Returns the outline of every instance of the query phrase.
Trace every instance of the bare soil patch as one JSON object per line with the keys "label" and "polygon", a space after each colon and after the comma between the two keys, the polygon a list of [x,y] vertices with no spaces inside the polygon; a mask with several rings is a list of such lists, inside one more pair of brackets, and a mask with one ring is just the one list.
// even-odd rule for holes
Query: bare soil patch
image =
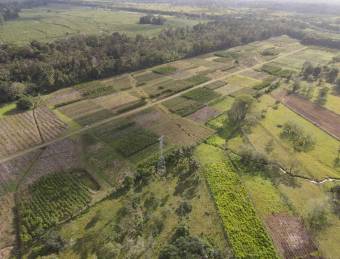
{"label": "bare soil patch", "polygon": [[219,111],[213,108],[206,106],[187,117],[197,122],[205,124],[205,123],[221,114]]}
{"label": "bare soil patch", "polygon": [[299,258],[320,258],[322,257],[312,255],[317,253],[317,248],[308,233],[303,224],[302,220],[294,216],[282,213],[282,214],[271,215],[267,217],[266,222],[273,240],[276,246],[284,258],[288,259]]}
{"label": "bare soil patch", "polygon": [[116,93],[109,95],[105,96],[94,99],[93,100],[95,103],[101,106],[106,109],[111,110],[115,110],[122,106],[127,104],[132,103],[139,100],[140,99],[126,92],[118,92],[120,93]]}
{"label": "bare soil patch", "polygon": [[[33,111],[29,111],[22,113],[6,117],[0,120],[0,157],[16,153],[16,152],[21,151],[45,141],[53,139],[60,135],[67,127],[65,123],[59,120],[55,114],[46,107],[41,107],[35,110],[35,119],[34,116]],[[40,133],[43,139],[40,138]],[[38,126],[36,123],[37,120]]]}
{"label": "bare soil patch", "polygon": [[74,140],[70,139],[66,139],[48,146],[43,152],[39,158],[34,164],[29,173],[23,182],[21,186],[26,186],[33,183],[41,177],[52,173],[59,172],[63,172],[68,171],[75,168],[81,168],[81,146],[79,141]]}
{"label": "bare soil patch", "polygon": [[49,96],[46,101],[46,104],[50,106],[56,106],[61,105],[65,103],[69,103],[77,101],[82,99],[83,98],[81,93],[75,89],[73,88],[64,88],[66,89],[59,90],[49,95]]}
{"label": "bare soil patch", "polygon": [[293,94],[291,95],[285,95],[287,96],[280,95],[276,95],[276,98],[279,98],[284,104],[286,106],[306,119],[312,122],[313,124],[322,129],[340,141],[340,116],[335,113],[316,104],[298,95]]}

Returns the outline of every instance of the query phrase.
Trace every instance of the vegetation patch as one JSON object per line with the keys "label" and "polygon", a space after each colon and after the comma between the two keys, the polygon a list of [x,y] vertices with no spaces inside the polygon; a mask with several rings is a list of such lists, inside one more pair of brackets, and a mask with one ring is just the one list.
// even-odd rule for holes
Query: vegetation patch
{"label": "vegetation patch", "polygon": [[150,72],[145,72],[145,73],[134,75],[133,76],[137,81],[139,86],[140,85],[141,85],[149,81],[162,77],[162,74],[158,73]]}
{"label": "vegetation patch", "polygon": [[210,83],[205,86],[205,88],[207,88],[213,90],[214,90],[225,85],[226,83],[222,81],[217,81]]}
{"label": "vegetation patch", "polygon": [[177,97],[175,98],[174,98],[165,102],[164,104],[170,111],[175,113],[181,116],[186,116],[191,114],[200,109],[204,106],[203,104],[193,100],[189,100],[183,97]]}
{"label": "vegetation patch", "polygon": [[22,198],[18,205],[18,209],[20,217],[20,238],[24,245],[29,245],[30,241],[39,237],[47,230],[51,227],[73,216],[90,203],[91,197],[88,188],[80,182],[76,175],[69,173],[59,173],[43,177],[38,181],[28,188],[27,192],[21,196]]}
{"label": "vegetation patch", "polygon": [[288,78],[289,77],[294,73],[294,71],[286,69],[282,69],[282,68],[273,64],[266,64],[262,66],[261,70],[271,75],[276,76]]}
{"label": "vegetation patch", "polygon": [[235,257],[240,258],[278,258],[270,238],[268,236],[263,225],[256,215],[255,210],[248,196],[248,194],[242,184],[238,176],[233,169],[228,163],[213,163],[205,167],[205,175],[214,198],[225,228],[234,253]]}
{"label": "vegetation patch", "polygon": [[83,96],[87,98],[94,98],[111,94],[117,92],[130,89],[132,88],[132,84],[130,79],[129,76],[121,76],[123,77],[118,77],[110,79],[94,81],[77,85],[75,87],[82,95]]}
{"label": "vegetation patch", "polygon": [[177,68],[172,66],[161,66],[163,67],[159,67],[152,70],[152,72],[163,75],[166,75],[171,74],[177,71]]}
{"label": "vegetation patch", "polygon": [[159,136],[158,136],[154,133],[148,130],[134,126],[127,129],[125,129],[123,133],[119,136],[118,140],[114,141],[114,145],[118,152],[122,154],[123,156],[128,157],[146,148],[147,147],[152,145],[158,142]]}
{"label": "vegetation patch", "polygon": [[196,101],[203,104],[207,103],[219,97],[220,95],[212,90],[211,90],[207,88],[203,87],[201,88],[195,89],[185,94],[184,95],[185,98]]}
{"label": "vegetation patch", "polygon": [[312,137],[304,132],[302,128],[301,128],[297,125],[291,122],[288,122],[283,125],[283,128],[281,133],[281,137],[290,141],[296,151],[307,151],[313,148],[313,147],[315,143]]}

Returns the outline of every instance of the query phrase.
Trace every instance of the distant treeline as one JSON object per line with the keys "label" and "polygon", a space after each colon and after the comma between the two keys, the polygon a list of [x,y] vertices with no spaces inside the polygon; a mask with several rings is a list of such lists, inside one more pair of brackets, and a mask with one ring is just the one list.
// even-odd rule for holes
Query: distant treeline
{"label": "distant treeline", "polygon": [[[0,46],[0,103],[15,100],[21,93],[34,94],[51,91],[86,81],[93,80],[164,63],[187,57],[249,43],[254,41],[267,39],[271,37],[288,33],[289,26],[285,23],[277,22],[267,22],[262,19],[244,18],[232,18],[184,28],[168,28],[161,32],[158,36],[150,38],[139,35],[135,37],[128,37],[124,34],[115,33],[111,35],[89,36],[80,35],[49,43],[45,43],[34,41],[29,45],[23,46],[4,45]],[[21,83],[19,88],[17,82]]]}
{"label": "distant treeline", "polygon": [[16,19],[19,17],[19,12],[24,8],[29,8],[36,7],[41,5],[45,5],[47,4],[47,0],[28,0],[26,1],[22,1],[18,2],[14,1],[10,2],[0,2],[0,24],[4,23],[6,21]]}
{"label": "distant treeline", "polygon": [[0,3],[0,24],[6,21],[18,18],[19,16],[20,8],[17,3]]}

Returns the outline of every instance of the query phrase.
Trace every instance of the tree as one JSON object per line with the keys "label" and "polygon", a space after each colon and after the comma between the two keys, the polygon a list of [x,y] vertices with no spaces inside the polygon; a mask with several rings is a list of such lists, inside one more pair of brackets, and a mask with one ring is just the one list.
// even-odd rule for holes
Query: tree
{"label": "tree", "polygon": [[27,110],[32,108],[34,104],[33,99],[33,97],[26,95],[21,95],[18,100],[17,103],[17,109],[19,110],[23,110],[21,111]]}
{"label": "tree", "polygon": [[337,78],[339,71],[337,68],[333,67],[329,68],[330,67],[327,67],[323,70],[325,70],[324,73],[325,78],[326,82],[330,83],[334,83]]}
{"label": "tree", "polygon": [[291,88],[289,92],[289,94],[294,94],[298,92],[301,88],[301,85],[299,80],[298,79],[294,79],[294,81]]}
{"label": "tree", "polygon": [[326,211],[324,207],[320,206],[314,208],[309,214],[307,218],[308,225],[312,232],[317,233],[319,232],[326,227],[329,223],[329,219]]}
{"label": "tree", "polygon": [[308,76],[313,74],[314,70],[314,68],[312,64],[310,63],[312,62],[306,61],[303,65],[302,71],[302,75],[305,80],[309,77]]}
{"label": "tree", "polygon": [[326,104],[327,100],[328,92],[329,92],[329,88],[328,87],[324,87],[320,89],[319,92],[318,96],[315,102],[317,104],[321,106],[324,106]]}
{"label": "tree", "polygon": [[240,126],[244,120],[246,116],[249,111],[254,100],[253,96],[247,95],[241,95],[236,98],[230,110],[229,109],[228,114],[229,122],[233,125],[235,125]]}
{"label": "tree", "polygon": [[338,78],[337,79],[335,83],[335,86],[334,87],[335,93],[339,95],[340,93],[340,77]]}

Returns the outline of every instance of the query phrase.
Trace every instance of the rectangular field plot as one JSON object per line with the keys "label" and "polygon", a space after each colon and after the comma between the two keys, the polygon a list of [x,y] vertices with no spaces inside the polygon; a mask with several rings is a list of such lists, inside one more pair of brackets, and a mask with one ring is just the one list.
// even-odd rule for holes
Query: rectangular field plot
{"label": "rectangular field plot", "polygon": [[84,97],[89,98],[93,98],[111,94],[117,92],[130,89],[132,88],[133,84],[131,77],[128,75],[122,75],[124,76],[114,77],[109,79],[93,81],[92,82],[80,84],[75,86],[75,87]]}
{"label": "rectangular field plot", "polygon": [[21,183],[21,187],[27,186],[32,184],[41,177],[57,172],[67,172],[73,169],[82,168],[81,155],[81,144],[78,140],[74,140],[69,138],[57,142],[50,145],[46,147],[36,159],[33,164],[24,180]]}
{"label": "rectangular field plot", "polygon": [[146,83],[146,82],[154,80],[159,78],[163,76],[159,73],[155,73],[151,71],[152,72],[145,72],[132,75],[137,82],[139,86],[140,85]]}
{"label": "rectangular field plot", "polygon": [[47,99],[45,101],[48,106],[53,106],[57,107],[61,106],[81,100],[83,97],[81,92],[73,88],[65,88],[52,93],[48,95]]}
{"label": "rectangular field plot", "polygon": [[194,112],[198,110],[204,106],[202,103],[197,102],[193,100],[187,99],[183,97],[177,97],[175,98],[164,102],[164,105],[172,112],[177,114],[181,116],[185,116],[189,115]]}
{"label": "rectangular field plot", "polygon": [[120,152],[123,156],[128,157],[154,144],[159,141],[158,140],[159,136],[150,131],[140,128],[136,127],[133,127],[126,129],[115,144],[116,149]]}
{"label": "rectangular field plot", "polygon": [[205,124],[205,123],[221,114],[221,112],[210,107],[207,106],[195,112],[189,116],[187,117],[194,121]]}
{"label": "rectangular field plot", "polygon": [[219,97],[221,95],[210,89],[204,87],[202,88],[195,89],[183,95],[183,97],[187,98],[187,99],[196,101],[203,104],[207,103]]}
{"label": "rectangular field plot", "polygon": [[185,118],[180,118],[172,117],[172,119],[164,122],[160,122],[149,129],[156,133],[160,136],[165,136],[166,142],[178,146],[189,146],[208,138],[214,133],[214,131],[190,120]]}
{"label": "rectangular field plot", "polygon": [[33,111],[29,111],[14,115],[9,116],[0,120],[0,146],[2,147],[0,150],[0,157],[14,153],[25,149],[49,140],[53,139],[61,134],[67,129],[67,125],[58,119],[57,116],[46,107],[42,107],[35,110],[33,115]]}
{"label": "rectangular field plot", "polygon": [[104,119],[109,117],[113,115],[113,113],[108,110],[105,109],[90,100],[84,100],[79,102],[65,106],[62,107],[58,110],[81,125],[87,125]]}
{"label": "rectangular field plot", "polygon": [[116,149],[119,153],[125,157],[129,157],[142,150],[154,144],[158,141],[159,136],[147,129],[142,128],[138,126],[132,121],[118,121],[112,123],[109,125],[103,126],[99,129],[95,131],[95,134],[102,140]]}
{"label": "rectangular field plot", "polygon": [[233,249],[234,254],[236,258],[278,258],[271,240],[268,236],[265,229],[260,220],[257,216],[254,208],[246,190],[234,169],[229,163],[225,162],[219,163],[211,163],[204,168],[205,176],[215,201],[224,226],[228,234],[228,239]]}
{"label": "rectangular field plot", "polygon": [[28,170],[32,162],[38,156],[39,152],[40,151],[34,151],[27,154],[23,155],[11,160],[1,163],[0,164],[0,196],[1,196],[7,193],[15,191],[17,185],[18,179],[22,176],[24,172]]}
{"label": "rectangular field plot", "polygon": [[42,178],[22,193],[20,201],[18,205],[18,211],[20,219],[20,237],[21,241],[24,245],[28,245],[30,241],[40,237],[40,233],[35,230],[40,227],[41,231],[47,231],[51,227],[75,215],[89,204],[91,200],[91,195],[88,187],[87,187],[80,182],[78,177],[70,173],[56,173]]}
{"label": "rectangular field plot", "polygon": [[317,248],[313,241],[311,236],[307,232],[303,224],[303,221],[293,216],[285,214],[278,214],[269,216],[266,220],[268,226],[273,240],[277,247],[278,247],[281,254],[284,258],[292,259],[295,258],[313,258],[316,253],[317,255]]}
{"label": "rectangular field plot", "polygon": [[261,71],[257,71],[252,69],[241,73],[241,75],[257,80],[265,80],[271,77],[266,73]]}
{"label": "rectangular field plot", "polygon": [[224,81],[216,81],[211,83],[206,85],[205,88],[207,88],[213,90],[214,90],[223,86],[226,84]]}
{"label": "rectangular field plot", "polygon": [[143,86],[143,90],[151,97],[149,98],[163,98],[174,94],[178,92],[183,91],[194,86],[201,84],[210,80],[208,77],[200,75],[196,75],[188,78],[184,80],[177,80],[171,79],[165,80],[155,84]]}
{"label": "rectangular field plot", "polygon": [[261,80],[259,80],[248,77],[236,75],[232,76],[227,79],[228,85],[233,86],[239,86],[243,88],[246,87],[250,88],[258,84],[259,83],[261,83]]}
{"label": "rectangular field plot", "polygon": [[139,100],[140,99],[126,92],[119,92],[121,93],[116,93],[109,95],[104,96],[93,99],[92,101],[98,105],[102,106],[105,109],[114,111],[120,108],[120,107],[128,105],[133,103]]}

